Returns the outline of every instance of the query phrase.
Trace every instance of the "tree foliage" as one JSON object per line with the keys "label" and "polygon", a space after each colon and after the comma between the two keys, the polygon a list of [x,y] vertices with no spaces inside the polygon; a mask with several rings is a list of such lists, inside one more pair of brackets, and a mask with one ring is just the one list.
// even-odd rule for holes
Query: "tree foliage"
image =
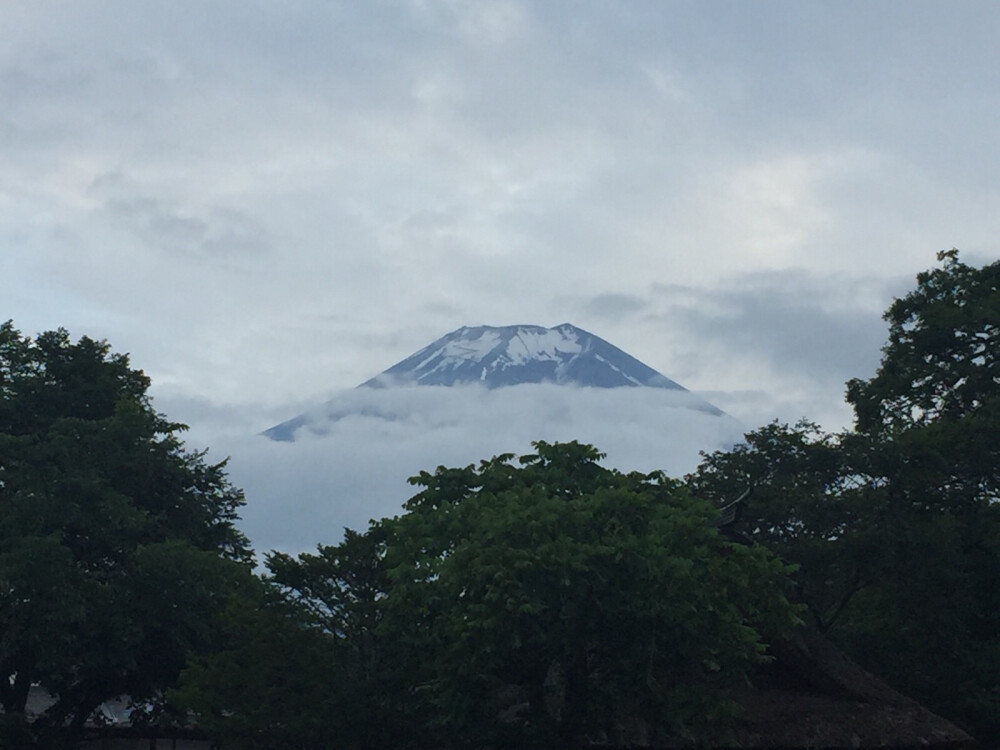
{"label": "tree foliage", "polygon": [[693,493],[724,504],[745,488],[753,488],[750,500],[742,515],[740,529],[748,536],[796,565],[797,597],[808,607],[812,624],[825,633],[840,619],[856,594],[882,575],[883,529],[878,517],[877,487],[851,469],[851,455],[839,436],[824,434],[817,425],[803,421],[794,426],[772,423],[747,434],[743,443],[728,451],[721,451],[708,456],[686,482]]}
{"label": "tree foliage", "polygon": [[149,379],[105,343],[84,337],[74,344],[63,329],[25,338],[9,322],[0,326],[0,701],[8,727],[23,720],[29,686],[39,685],[53,696],[55,703],[22,734],[49,745],[57,734],[71,738],[101,701],[124,694],[139,700],[154,698],[177,677],[189,650],[209,641],[211,618],[225,592],[242,584],[250,554],[245,538],[233,526],[243,495],[226,481],[223,464],[207,464],[202,453],[186,452],[177,436],[183,425],[171,423],[153,410],[147,395]]}
{"label": "tree foliage", "polygon": [[228,747],[255,750],[270,748],[373,748],[426,746],[422,718],[411,695],[413,674],[404,648],[394,633],[381,632],[382,602],[389,583],[384,566],[384,545],[377,527],[365,534],[347,530],[342,544],[321,546],[316,554],[290,555],[272,552],[267,559],[268,571],[254,599],[241,599],[227,616],[225,646],[194,661],[185,673],[181,689],[172,694],[173,701],[198,713],[200,723]]}
{"label": "tree foliage", "polygon": [[423,489],[407,503],[407,513],[387,523],[386,561],[393,585],[386,601],[388,622],[420,641],[429,702],[438,721],[475,745],[513,730],[503,700],[514,694],[522,704],[514,715],[519,741],[573,748],[586,738],[625,744],[624,728],[635,718],[668,728],[680,736],[695,737],[730,715],[725,690],[743,680],[765,651],[761,633],[773,634],[790,626],[795,616],[781,593],[784,568],[763,549],[732,544],[714,529],[712,507],[689,496],[677,482],[659,474],[624,474],[599,466],[600,455],[591,445],[537,443],[534,455],[499,457],[465,469],[443,469],[414,478]]}
{"label": "tree foliage", "polygon": [[253,593],[228,601],[219,646],[190,660],[179,688],[169,693],[171,704],[197,712],[198,727],[223,740],[223,747],[247,749],[353,747],[354,734],[348,729],[364,717],[364,702],[351,696],[355,686],[338,659],[338,650],[320,630],[311,627],[300,611],[290,607],[259,581]]}
{"label": "tree foliage", "polygon": [[[734,711],[727,692],[766,658],[766,639],[784,633],[797,622],[797,609],[783,597],[787,569],[763,548],[732,543],[715,530],[716,511],[661,474],[623,474],[599,465],[600,454],[590,445],[537,443],[535,453],[518,459],[506,454],[467,468],[439,468],[410,480],[421,488],[398,517],[375,522],[364,535],[348,531],[343,543],[294,558],[276,553],[268,558],[269,582],[295,611],[298,624],[325,637],[327,658],[337,666],[327,694],[342,700],[326,712],[334,719],[310,737],[296,734],[304,745],[333,741],[347,746],[576,747],[588,739],[625,747],[641,724],[692,742],[717,730]],[[215,714],[245,717],[243,696],[219,686],[229,668],[218,662],[191,678],[215,696]],[[226,728],[222,734],[242,747],[255,747],[241,725]],[[285,717],[260,717],[263,734]],[[273,645],[254,664],[268,665]],[[246,651],[236,644],[230,662]],[[303,720],[288,716],[287,721],[300,729]]]}
{"label": "tree foliage", "polygon": [[743,445],[708,457],[687,482],[693,491],[721,499],[736,485],[753,483],[756,493],[744,529],[801,567],[796,579],[815,621],[866,665],[948,717],[966,723],[983,742],[1000,739],[1000,549],[1000,261],[977,269],[961,262],[955,250],[940,254],[941,266],[918,275],[916,288],[888,308],[889,336],[878,371],[871,379],[848,382],[847,398],[855,410],[855,429],[827,436],[805,422],[794,427],[774,424],[749,433]]}
{"label": "tree foliage", "polygon": [[977,269],[962,263],[955,250],[938,254],[941,266],[917,275],[917,288],[891,305],[884,316],[889,323],[889,338],[878,373],[869,380],[854,379],[848,385],[848,400],[855,408],[858,430],[865,433],[890,434],[943,421],[958,421],[977,414],[1000,398],[1000,261]]}

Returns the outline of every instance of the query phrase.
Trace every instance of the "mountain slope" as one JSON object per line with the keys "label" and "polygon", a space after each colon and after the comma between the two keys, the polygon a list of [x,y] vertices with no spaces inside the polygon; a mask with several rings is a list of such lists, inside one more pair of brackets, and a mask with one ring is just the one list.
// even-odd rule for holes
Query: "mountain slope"
{"label": "mountain slope", "polygon": [[648,386],[677,389],[681,386],[599,337],[567,323],[552,328],[530,325],[498,327],[485,326],[463,327],[446,335],[363,384],[369,387],[406,384],[435,385],[452,385],[477,382],[489,388],[544,382],[594,387]]}
{"label": "mountain slope", "polygon": [[[360,385],[359,389],[391,389],[408,386],[431,386],[448,387],[477,385],[489,390],[532,384],[548,384],[586,388],[654,388],[676,392],[676,406],[722,417],[722,411],[610,343],[582,329],[567,323],[551,328],[531,325],[462,327],[444,336]],[[351,415],[358,415],[392,420],[397,417],[387,399],[367,398],[361,403],[356,399],[333,399],[316,410],[299,415],[262,433],[273,440],[292,441],[298,428],[309,425],[316,431],[322,431],[322,426]]]}

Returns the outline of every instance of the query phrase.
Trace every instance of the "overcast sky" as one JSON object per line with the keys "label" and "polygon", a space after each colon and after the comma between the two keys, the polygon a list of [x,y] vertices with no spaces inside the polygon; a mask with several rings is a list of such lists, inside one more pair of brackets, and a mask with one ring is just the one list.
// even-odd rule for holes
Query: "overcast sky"
{"label": "overcast sky", "polygon": [[[359,383],[460,325],[570,322],[599,335],[725,409],[747,427],[806,416],[833,430],[850,423],[843,382],[873,373],[886,332],[880,314],[943,249],[957,246],[970,264],[995,260],[1000,226],[1000,5],[986,2],[531,2],[475,0],[152,2],[6,0],[0,7],[0,312],[28,335],[59,326],[108,341],[152,377],[156,407],[191,426],[192,441],[233,453],[234,473],[246,471],[241,440]],[[250,503],[280,507],[275,488],[244,472]],[[447,455],[444,437],[426,443]]]}

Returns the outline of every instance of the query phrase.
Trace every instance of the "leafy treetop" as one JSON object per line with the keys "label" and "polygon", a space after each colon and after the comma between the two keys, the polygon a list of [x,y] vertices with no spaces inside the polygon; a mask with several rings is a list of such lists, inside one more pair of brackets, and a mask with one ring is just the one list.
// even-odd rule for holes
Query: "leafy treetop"
{"label": "leafy treetop", "polygon": [[399,517],[377,521],[364,536],[349,532],[342,545],[321,547],[317,555],[270,556],[272,579],[340,649],[355,684],[372,699],[371,715],[404,717],[415,728],[410,735],[467,746],[576,747],[586,739],[626,745],[636,720],[688,739],[705,738],[734,711],[727,692],[766,657],[766,641],[797,623],[797,610],[782,595],[787,569],[764,549],[731,543],[714,529],[715,511],[662,474],[624,474],[600,465],[601,454],[589,444],[537,442],[535,453],[517,458],[508,453],[465,468],[440,467],[410,480],[420,488]]}
{"label": "leafy treetop", "polygon": [[795,579],[815,623],[864,664],[941,713],[965,723],[986,745],[1000,738],[1000,697],[995,676],[1000,672],[1000,416],[1000,261],[977,268],[961,263],[956,250],[939,254],[940,266],[918,275],[916,288],[888,308],[889,336],[878,371],[871,379],[849,381],[847,395],[856,412],[855,429],[828,436],[806,421],[794,426],[772,424],[749,433],[742,445],[708,456],[687,482],[692,491],[721,503],[749,482],[756,487],[742,529],[800,567]]}
{"label": "leafy treetop", "polygon": [[244,536],[234,527],[243,494],[227,482],[223,464],[206,464],[203,453],[186,451],[176,434],[184,428],[153,411],[147,392],[149,379],[105,343],[84,337],[74,344],[62,328],[28,339],[7,322],[0,327],[0,633],[0,701],[7,726],[22,720],[29,687],[37,683],[58,698],[28,732],[43,744],[69,726],[68,740],[102,701],[125,693],[139,699],[155,697],[176,678],[188,652],[209,640],[212,613],[226,594],[244,580],[251,554]]}

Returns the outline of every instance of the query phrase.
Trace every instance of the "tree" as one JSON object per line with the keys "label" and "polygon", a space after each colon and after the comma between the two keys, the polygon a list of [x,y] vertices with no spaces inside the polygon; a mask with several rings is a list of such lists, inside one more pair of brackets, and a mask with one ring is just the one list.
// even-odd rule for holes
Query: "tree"
{"label": "tree", "polygon": [[639,719],[688,739],[701,736],[732,714],[727,689],[743,680],[765,653],[764,638],[791,626],[796,615],[781,593],[786,570],[762,548],[732,544],[715,530],[712,507],[689,496],[677,482],[659,474],[623,474],[599,465],[602,454],[589,445],[535,443],[537,453],[521,457],[501,456],[472,467],[423,473],[413,481],[424,489],[406,504],[407,513],[387,523],[386,562],[393,584],[386,601],[388,622],[421,644],[429,703],[439,723],[474,745],[507,738],[506,744],[576,747],[587,738],[627,745],[627,726]]}
{"label": "tree", "polygon": [[226,616],[224,646],[193,661],[183,675],[181,688],[170,695],[173,701],[197,714],[199,723],[227,748],[246,750],[285,747],[402,748],[427,746],[424,719],[410,694],[414,676],[408,665],[413,660],[395,634],[380,632],[388,580],[384,565],[384,544],[378,525],[365,534],[347,530],[342,544],[320,546],[316,554],[303,553],[296,558],[279,552],[267,555],[267,571],[254,598],[241,598]]}
{"label": "tree", "polygon": [[800,567],[795,578],[816,622],[862,663],[943,714],[965,724],[986,744],[1000,737],[1000,473],[1000,261],[976,269],[959,261],[957,250],[939,254],[940,267],[917,275],[917,287],[888,308],[889,336],[878,371],[871,379],[848,382],[847,397],[855,410],[855,429],[827,436],[805,423],[793,428],[774,424],[749,433],[743,446],[710,455],[687,481],[692,490],[722,502],[732,487],[752,483],[756,489],[742,528]]}
{"label": "tree", "polygon": [[231,600],[226,609],[219,646],[189,659],[178,688],[169,692],[170,704],[195,713],[199,728],[208,732],[222,747],[243,750],[269,750],[273,748],[298,748],[353,747],[354,736],[343,728],[366,715],[360,701],[351,701],[352,682],[342,670],[335,645],[304,618],[302,612],[286,605],[270,588],[260,583],[250,595]]}
{"label": "tree", "polygon": [[[421,488],[400,516],[375,522],[365,534],[348,532],[342,544],[297,557],[269,556],[270,581],[326,639],[340,679],[353,688],[348,710],[331,708],[334,717],[354,713],[354,723],[328,728],[328,737],[359,737],[358,716],[398,730],[395,746],[577,747],[588,738],[625,746],[639,722],[688,740],[708,737],[732,715],[734,706],[727,693],[766,657],[766,638],[782,635],[797,622],[797,609],[783,597],[787,569],[763,548],[732,543],[715,530],[716,511],[661,474],[623,474],[599,465],[600,453],[590,445],[536,443],[536,454],[517,459],[505,454],[466,468],[438,468],[410,480]],[[358,747],[386,746],[385,735],[374,741],[355,740]],[[240,697],[229,693],[231,716]]]}
{"label": "tree", "polygon": [[924,494],[944,510],[971,509],[1000,501],[1000,441],[996,440],[1000,423],[1000,261],[976,269],[959,261],[957,250],[939,254],[942,266],[918,275],[916,289],[892,304],[884,316],[891,326],[881,365],[874,377],[866,381],[858,379],[848,382],[847,399],[855,409],[857,433],[879,444],[881,464],[873,467],[877,472],[897,474],[897,481],[912,480],[898,491]]}
{"label": "tree", "polygon": [[942,266],[917,275],[917,288],[891,305],[884,316],[890,325],[888,344],[883,348],[884,356],[876,376],[866,381],[854,378],[848,385],[848,400],[855,408],[858,429],[863,432],[892,433],[945,420],[959,420],[969,417],[1000,398],[1000,261],[976,269],[962,263],[955,249],[937,254]]}
{"label": "tree", "polygon": [[798,609],[784,597],[788,569],[762,547],[732,543],[715,529],[716,511],[661,474],[625,474],[600,466],[601,453],[589,445],[535,443],[535,453],[517,459],[505,454],[466,468],[439,468],[410,479],[421,488],[399,516],[374,522],[364,534],[348,530],[341,545],[320,546],[316,554],[268,555],[266,583],[270,603],[229,621],[235,630],[228,649],[195,662],[185,675],[184,704],[195,710],[228,746],[250,749],[288,745],[281,738],[291,736],[296,746],[393,747],[579,747],[588,741],[626,747],[644,730],[679,741],[704,741],[722,731],[736,707],[728,691],[745,683],[749,672],[767,659],[767,640],[784,636],[798,621]]}
{"label": "tree", "polygon": [[823,433],[817,425],[804,421],[792,426],[775,422],[746,434],[743,443],[730,450],[707,455],[685,482],[692,493],[724,505],[744,489],[753,488],[739,525],[741,532],[799,567],[795,571],[796,597],[807,606],[813,626],[825,633],[845,614],[855,596],[883,575],[885,531],[876,497],[880,486],[853,469],[852,454],[840,436]]}
{"label": "tree", "polygon": [[[207,464],[204,453],[186,451],[176,434],[184,428],[154,411],[147,394],[149,379],[105,343],[84,337],[74,344],[62,328],[28,339],[7,322],[0,327],[0,699],[7,728],[20,721],[20,732],[40,744],[71,743],[93,711],[106,699],[127,694],[139,702],[157,698],[176,678],[191,650],[210,641],[212,616],[228,593],[246,584],[251,553],[235,522],[244,496],[226,481],[223,463]],[[53,696],[55,703],[28,727],[23,713],[30,686],[39,685]]]}
{"label": "tree", "polygon": [[895,583],[872,594],[898,636],[893,660],[884,648],[881,625],[869,618],[858,622],[850,635],[857,651],[891,675],[908,681],[933,704],[973,727],[982,742],[1000,739],[1000,572],[1000,260],[977,269],[961,262],[957,250],[939,253],[940,267],[918,274],[916,289],[891,304],[885,316],[891,328],[880,366],[873,378],[848,382],[847,398],[856,411],[856,429],[850,440],[864,449],[861,470],[882,482],[886,517],[893,530],[890,579]]}

